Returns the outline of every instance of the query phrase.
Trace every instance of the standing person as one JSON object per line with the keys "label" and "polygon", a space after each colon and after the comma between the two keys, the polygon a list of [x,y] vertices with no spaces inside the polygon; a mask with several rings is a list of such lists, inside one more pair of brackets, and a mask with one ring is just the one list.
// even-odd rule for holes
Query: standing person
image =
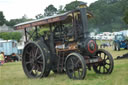
{"label": "standing person", "polygon": [[3,65],[4,63],[4,52],[1,52],[0,57],[0,65]]}

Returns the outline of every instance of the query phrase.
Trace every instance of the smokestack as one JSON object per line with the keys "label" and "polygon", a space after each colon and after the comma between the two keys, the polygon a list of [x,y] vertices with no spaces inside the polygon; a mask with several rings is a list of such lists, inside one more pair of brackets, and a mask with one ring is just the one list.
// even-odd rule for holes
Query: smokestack
{"label": "smokestack", "polygon": [[81,17],[83,30],[84,38],[87,38],[89,36],[88,27],[87,12],[86,9],[87,6],[86,3],[82,3],[79,5]]}

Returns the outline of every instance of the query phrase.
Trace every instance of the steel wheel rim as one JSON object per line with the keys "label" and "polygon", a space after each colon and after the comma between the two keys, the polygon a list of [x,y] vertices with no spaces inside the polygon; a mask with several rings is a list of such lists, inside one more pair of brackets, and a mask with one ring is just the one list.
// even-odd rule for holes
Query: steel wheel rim
{"label": "steel wheel rim", "polygon": [[99,51],[96,55],[96,56],[101,57],[103,61],[98,63],[93,66],[94,70],[98,73],[103,74],[108,74],[112,72],[113,68],[113,60],[111,56],[111,55],[108,54],[102,51]]}
{"label": "steel wheel rim", "polygon": [[76,57],[72,55],[72,56],[68,58],[66,65],[66,69],[68,70],[66,70],[68,75],[70,75],[70,78],[75,79],[82,79],[83,74],[84,70],[83,72],[84,68],[80,60],[78,60],[80,59]]}
{"label": "steel wheel rim", "polygon": [[24,70],[28,77],[35,78],[39,78],[43,77],[45,63],[44,58],[42,52],[42,51],[39,46],[33,43],[30,43],[26,48],[24,51],[23,56],[23,66]]}

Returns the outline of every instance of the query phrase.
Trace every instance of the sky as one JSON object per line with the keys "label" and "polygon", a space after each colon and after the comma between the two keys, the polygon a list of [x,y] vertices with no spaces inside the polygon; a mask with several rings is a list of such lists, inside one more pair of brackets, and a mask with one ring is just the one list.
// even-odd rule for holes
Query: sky
{"label": "sky", "polygon": [[[44,13],[44,9],[49,5],[52,4],[57,8],[59,8],[60,5],[66,6],[64,5],[67,4],[71,2],[72,1],[76,1],[74,0],[0,0],[0,11],[3,11],[4,15],[7,20],[13,19],[20,18],[24,15],[27,15],[28,18],[36,18],[34,17],[38,14],[42,14]],[[89,4],[92,3],[98,0],[81,0],[79,1],[83,1],[87,3],[87,5],[91,5]]]}

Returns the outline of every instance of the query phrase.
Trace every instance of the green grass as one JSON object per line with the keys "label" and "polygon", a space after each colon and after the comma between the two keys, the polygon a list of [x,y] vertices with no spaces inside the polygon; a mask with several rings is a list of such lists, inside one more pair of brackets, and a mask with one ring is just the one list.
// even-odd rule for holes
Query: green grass
{"label": "green grass", "polygon": [[[7,63],[2,66],[0,66],[0,85],[128,85],[128,59],[123,59],[121,60],[114,60],[114,72],[113,70],[112,74],[108,75],[104,75],[96,74],[93,70],[91,71],[87,71],[87,75],[85,79],[83,80],[73,80],[69,79],[67,75],[65,74],[55,74],[51,72],[49,76],[47,78],[37,79],[28,79],[25,75],[22,69],[22,67],[21,62],[19,62]],[[106,50],[107,50],[111,53],[114,58],[115,58],[120,55],[124,55],[123,54],[128,52],[128,50],[125,50],[121,49],[121,51],[112,51],[112,48],[106,48]]]}

